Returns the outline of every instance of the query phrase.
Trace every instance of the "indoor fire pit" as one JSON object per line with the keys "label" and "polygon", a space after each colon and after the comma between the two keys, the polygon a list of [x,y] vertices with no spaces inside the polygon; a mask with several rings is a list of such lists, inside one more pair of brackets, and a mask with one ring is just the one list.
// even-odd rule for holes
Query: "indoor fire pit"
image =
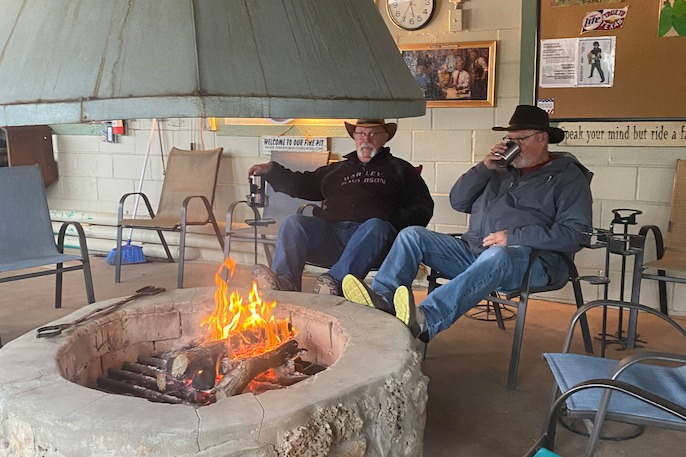
{"label": "indoor fire pit", "polygon": [[[287,319],[296,331],[294,338],[305,362],[326,368],[294,384],[258,394],[244,393],[218,399],[206,405],[151,402],[143,398],[105,392],[98,385],[96,380],[126,362],[185,347],[198,338],[199,324],[215,306],[213,288],[175,290],[134,301],[113,313],[82,324],[51,338],[37,338],[33,331],[5,345],[0,352],[0,456],[48,456],[52,457],[109,456],[242,456],[414,456],[422,454],[428,379],[421,373],[419,357],[409,332],[398,320],[382,312],[350,303],[338,297],[288,292],[264,292],[264,299],[277,301],[273,313],[277,319]],[[88,306],[56,322],[69,322],[110,302],[100,302]]]}

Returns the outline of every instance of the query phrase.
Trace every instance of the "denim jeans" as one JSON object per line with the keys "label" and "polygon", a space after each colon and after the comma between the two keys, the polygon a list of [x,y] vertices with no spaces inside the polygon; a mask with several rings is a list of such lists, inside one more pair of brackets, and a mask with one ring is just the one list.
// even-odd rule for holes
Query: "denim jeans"
{"label": "denim jeans", "polygon": [[362,223],[345,221],[341,222],[329,222],[313,216],[291,215],[286,218],[280,227],[271,270],[290,281],[300,290],[302,286],[302,274],[306,262],[321,266],[330,267],[328,273],[339,282],[349,273],[363,280],[370,270],[379,266],[388,252],[397,232],[391,223],[377,218],[370,219]]}
{"label": "denim jeans", "polygon": [[[390,251],[376,275],[371,288],[384,297],[389,303],[393,303],[393,296],[398,286],[404,285],[410,288],[415,277],[420,262],[439,271],[451,280],[433,291],[423,300],[420,306],[430,338],[439,332],[448,328],[462,315],[475,306],[490,293],[496,290],[509,291],[519,289],[528,265],[532,249],[524,246],[493,246],[477,256],[470,251],[465,242],[450,235],[434,232],[423,227],[414,227],[405,228],[399,233]],[[531,274],[532,285],[539,286],[546,285],[549,280],[547,270],[538,258],[534,263]]]}

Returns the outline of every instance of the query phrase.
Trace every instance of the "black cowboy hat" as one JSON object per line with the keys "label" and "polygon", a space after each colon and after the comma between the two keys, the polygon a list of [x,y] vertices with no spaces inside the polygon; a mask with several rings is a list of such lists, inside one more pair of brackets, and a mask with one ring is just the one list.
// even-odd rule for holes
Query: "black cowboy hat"
{"label": "black cowboy hat", "polygon": [[539,130],[547,132],[549,136],[549,143],[555,144],[561,142],[564,138],[564,131],[556,127],[551,127],[549,123],[549,117],[547,112],[535,106],[527,105],[519,105],[510,119],[510,125],[506,127],[493,127],[492,130],[497,131]]}
{"label": "black cowboy hat", "polygon": [[352,138],[356,127],[372,127],[379,126],[383,128],[387,132],[389,136],[388,141],[395,135],[397,128],[397,123],[387,123],[382,119],[360,119],[355,123],[344,122],[346,129]]}

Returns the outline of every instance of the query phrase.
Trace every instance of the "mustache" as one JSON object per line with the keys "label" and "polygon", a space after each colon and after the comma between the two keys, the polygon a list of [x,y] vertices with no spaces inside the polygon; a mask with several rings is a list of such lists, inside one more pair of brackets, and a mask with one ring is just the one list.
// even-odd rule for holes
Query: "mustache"
{"label": "mustache", "polygon": [[361,143],[357,149],[358,158],[359,157],[361,157],[365,155],[364,151],[365,149],[369,149],[369,157],[373,157],[377,154],[378,150],[372,143],[366,142],[365,143]]}

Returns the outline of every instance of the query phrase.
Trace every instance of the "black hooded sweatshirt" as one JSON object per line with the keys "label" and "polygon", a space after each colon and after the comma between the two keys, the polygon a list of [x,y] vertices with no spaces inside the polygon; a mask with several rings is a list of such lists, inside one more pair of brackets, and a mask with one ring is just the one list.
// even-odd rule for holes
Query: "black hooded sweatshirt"
{"label": "black hooded sweatshirt", "polygon": [[360,162],[355,151],[344,156],[345,160],[323,166],[314,171],[301,172],[289,170],[276,162],[272,162],[272,168],[264,177],[276,191],[282,192],[294,197],[312,201],[323,201],[323,205],[314,209],[313,216],[332,222],[349,221],[362,223],[371,218],[377,218],[391,222],[397,230],[414,225],[426,226],[432,217],[434,204],[426,184],[415,167],[405,160],[392,156],[389,149],[385,146],[366,164]]}

